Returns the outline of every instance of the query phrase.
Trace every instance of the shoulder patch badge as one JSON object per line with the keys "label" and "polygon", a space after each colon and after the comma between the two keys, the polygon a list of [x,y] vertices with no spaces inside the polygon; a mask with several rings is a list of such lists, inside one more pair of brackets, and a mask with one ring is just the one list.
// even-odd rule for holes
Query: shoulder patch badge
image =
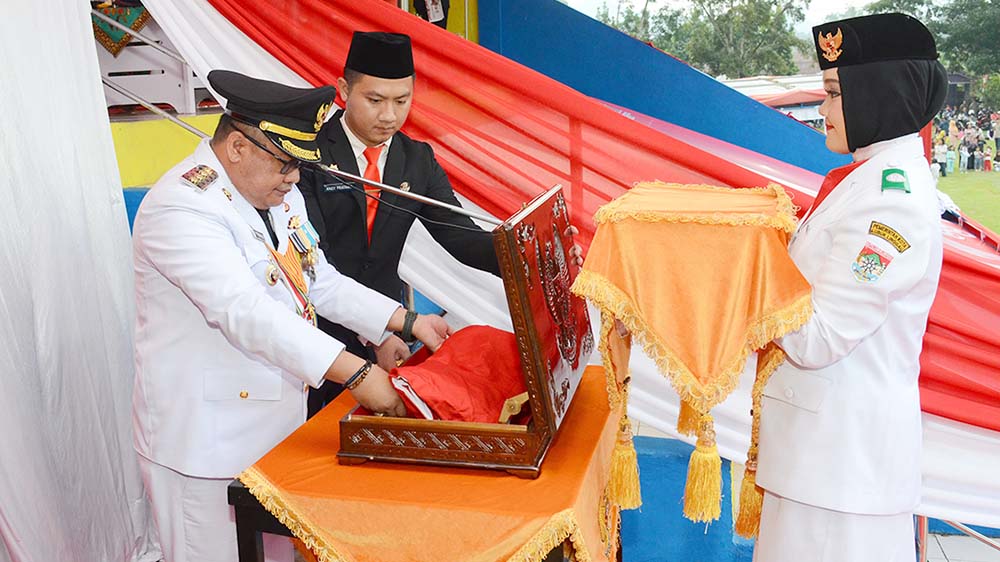
{"label": "shoulder patch badge", "polygon": [[857,281],[864,283],[873,283],[879,280],[892,260],[891,257],[868,241],[859,253],[856,259],[851,266],[854,275]]}
{"label": "shoulder patch badge", "polygon": [[203,164],[200,164],[189,170],[182,175],[181,179],[192,186],[202,191],[206,190],[218,177],[218,173],[208,166]]}
{"label": "shoulder patch badge", "polygon": [[868,233],[881,238],[890,243],[898,252],[902,253],[909,249],[911,246],[905,238],[892,228],[876,221],[871,221]]}
{"label": "shoulder patch badge", "polygon": [[887,168],[882,171],[882,176],[881,191],[892,190],[900,190],[910,194],[911,191],[906,173],[904,170],[897,168]]}

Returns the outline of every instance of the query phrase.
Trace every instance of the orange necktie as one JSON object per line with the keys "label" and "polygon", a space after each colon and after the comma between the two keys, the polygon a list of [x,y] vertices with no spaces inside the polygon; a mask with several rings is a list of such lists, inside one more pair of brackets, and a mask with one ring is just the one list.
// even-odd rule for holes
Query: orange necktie
{"label": "orange necktie", "polygon": [[[366,179],[377,182],[382,182],[378,168],[378,160],[385,145],[378,145],[378,146],[366,148],[363,153],[367,161],[367,165],[362,176]],[[371,241],[372,230],[379,202],[380,190],[374,189],[366,188],[366,221],[368,241]]]}

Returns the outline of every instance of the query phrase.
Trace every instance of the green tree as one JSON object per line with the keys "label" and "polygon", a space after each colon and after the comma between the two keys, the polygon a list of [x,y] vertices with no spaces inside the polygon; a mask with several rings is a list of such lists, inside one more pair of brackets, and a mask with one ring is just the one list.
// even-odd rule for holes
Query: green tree
{"label": "green tree", "polygon": [[938,46],[943,55],[947,66],[954,69],[961,68],[971,73],[980,75],[1000,72],[1000,56],[997,51],[1000,47],[1000,0],[952,0],[942,6],[934,30],[939,39]]}
{"label": "green tree", "polygon": [[618,2],[613,13],[605,3],[597,12],[597,19],[641,40],[645,41],[686,61],[693,66],[713,75],[724,74],[729,77],[742,77],[760,74],[782,75],[796,72],[791,55],[794,47],[810,49],[809,45],[795,37],[792,26],[803,18],[806,0],[693,0],[687,9],[673,9],[665,6],[653,11],[650,6],[653,0],[643,0],[642,8],[638,9],[628,0]]}
{"label": "green tree", "polygon": [[974,88],[974,94],[987,108],[994,109],[1000,108],[1000,75],[994,74],[982,79]]}
{"label": "green tree", "polygon": [[863,9],[863,14],[870,14],[898,12],[913,16],[930,27],[934,27],[937,10],[933,0],[876,0],[868,4]]}
{"label": "green tree", "polygon": [[951,70],[962,70],[973,75],[982,75],[1000,71],[1000,57],[996,52],[1000,43],[1000,0],[876,0],[863,7],[857,15],[893,12],[906,13],[919,19],[934,33],[942,63]]}
{"label": "green tree", "polygon": [[792,58],[794,47],[809,50],[811,46],[794,36],[793,25],[804,18],[805,0],[692,0],[692,23],[696,25],[689,48],[691,61],[711,74],[736,78],[762,74],[782,75],[793,74],[797,71]]}

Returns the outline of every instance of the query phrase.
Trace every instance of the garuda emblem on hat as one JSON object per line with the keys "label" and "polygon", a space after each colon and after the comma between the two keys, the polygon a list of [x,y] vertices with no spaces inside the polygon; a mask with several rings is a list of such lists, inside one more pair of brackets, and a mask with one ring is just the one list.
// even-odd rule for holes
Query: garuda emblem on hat
{"label": "garuda emblem on hat", "polygon": [[823,52],[822,55],[828,62],[835,62],[844,51],[840,49],[843,39],[842,29],[838,28],[835,36],[829,32],[824,36],[822,32],[818,32],[818,43]]}
{"label": "garuda emblem on hat", "polygon": [[314,128],[316,132],[319,132],[326,119],[326,117],[333,103],[331,102],[321,105],[319,109],[316,116],[316,120],[314,124]]}

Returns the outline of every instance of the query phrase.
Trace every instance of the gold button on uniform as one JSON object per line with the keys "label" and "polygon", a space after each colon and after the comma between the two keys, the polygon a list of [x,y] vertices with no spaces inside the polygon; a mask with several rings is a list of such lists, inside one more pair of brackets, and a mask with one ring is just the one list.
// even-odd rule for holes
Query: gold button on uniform
{"label": "gold button on uniform", "polygon": [[245,391],[241,391],[239,396],[240,396],[241,399],[245,399],[249,396],[248,392],[244,390]]}

